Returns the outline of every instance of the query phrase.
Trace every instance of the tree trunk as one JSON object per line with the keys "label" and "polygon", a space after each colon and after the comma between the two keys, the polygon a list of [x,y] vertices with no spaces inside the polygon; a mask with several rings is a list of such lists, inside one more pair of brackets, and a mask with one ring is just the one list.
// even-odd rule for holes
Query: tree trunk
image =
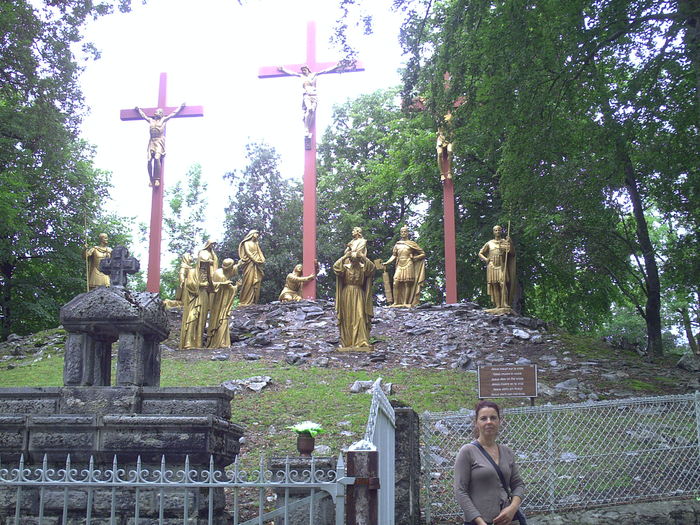
{"label": "tree trunk", "polygon": [[645,218],[643,204],[639,191],[635,171],[631,160],[625,149],[621,151],[624,160],[625,184],[632,204],[636,227],[637,239],[644,259],[644,276],[647,294],[645,310],[645,317],[647,332],[647,353],[654,358],[663,355],[663,348],[661,332],[661,315],[660,282],[658,268],[652,243],[649,234],[648,225]]}
{"label": "tree trunk", "polygon": [[698,106],[700,109],[700,1],[696,0],[679,0],[678,5],[678,11],[685,19],[685,42],[687,50],[687,55],[691,63],[695,75],[696,91],[696,96],[698,100]]}
{"label": "tree trunk", "polygon": [[695,354],[699,354],[700,352],[697,341],[693,333],[692,326],[689,311],[687,307],[677,309],[680,314],[681,314],[684,328],[691,350]]}
{"label": "tree trunk", "polygon": [[2,292],[0,295],[0,341],[5,341],[11,332],[12,323],[11,314],[11,281],[15,266],[9,263],[0,264],[0,271],[2,275]]}

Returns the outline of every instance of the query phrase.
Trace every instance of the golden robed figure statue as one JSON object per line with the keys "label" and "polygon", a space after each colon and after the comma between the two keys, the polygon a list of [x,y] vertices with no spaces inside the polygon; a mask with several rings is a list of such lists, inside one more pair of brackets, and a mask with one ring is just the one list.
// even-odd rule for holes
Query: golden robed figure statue
{"label": "golden robed figure statue", "polygon": [[[360,250],[346,250],[345,254],[333,264],[333,270],[336,275],[336,314],[339,322],[341,350],[354,350],[371,351],[372,347],[369,342],[371,322],[373,316],[372,293],[372,285],[375,268],[375,264],[366,257],[366,245],[357,243],[353,246]],[[361,229],[357,228],[353,230],[353,237],[358,229],[361,236]]]}
{"label": "golden robed figure statue", "polygon": [[303,284],[315,278],[318,271],[318,262],[315,261],[316,272],[308,276],[302,276],[302,272],[303,268],[301,264],[296,265],[292,273],[289,273],[286,278],[284,287],[280,294],[279,299],[280,302],[289,302],[300,301],[302,300],[301,291]]}
{"label": "golden robed figure statue", "polygon": [[395,262],[396,266],[393,282],[393,300],[392,307],[412,307],[417,305],[419,301],[421,288],[425,280],[425,253],[416,242],[409,240],[409,229],[406,225],[400,229],[400,239],[394,246],[391,257],[381,265],[386,266]]}
{"label": "golden robed figure statue", "polygon": [[229,321],[231,309],[238,287],[232,282],[238,271],[238,265],[234,263],[233,259],[227,258],[222,261],[222,267],[215,271],[212,279],[213,283],[214,291],[209,317],[209,322],[207,330],[207,348],[227,348],[231,346],[231,341],[229,325]]}
{"label": "golden robed figure statue", "polygon": [[[190,269],[185,269],[186,274],[183,295],[183,313],[180,344],[180,349],[203,348],[203,337],[215,289],[213,282],[214,273],[218,268],[218,258],[214,250],[216,243],[209,240],[198,253],[194,266]],[[186,262],[185,255],[182,262]]]}
{"label": "golden robed figure statue", "polygon": [[107,246],[108,236],[104,233],[99,233],[99,245],[91,247],[86,247],[84,251],[84,256],[87,266],[87,282],[88,290],[92,290],[97,287],[104,286],[110,286],[110,279],[109,275],[102,273],[99,269],[100,262],[104,259],[111,257],[112,249]]}
{"label": "golden robed figure statue", "polygon": [[240,289],[239,302],[239,306],[245,306],[258,303],[259,299],[262,280],[264,275],[263,268],[265,261],[264,255],[259,245],[259,234],[258,230],[251,230],[239,244],[238,250],[239,260],[239,269],[242,274],[242,281]]}
{"label": "golden robed figure statue", "polygon": [[494,238],[485,243],[478,255],[480,259],[486,263],[487,290],[495,308],[486,311],[496,314],[506,314],[514,312],[511,307],[514,299],[517,285],[515,250],[509,234],[505,239],[501,239],[502,231],[500,224],[493,227]]}

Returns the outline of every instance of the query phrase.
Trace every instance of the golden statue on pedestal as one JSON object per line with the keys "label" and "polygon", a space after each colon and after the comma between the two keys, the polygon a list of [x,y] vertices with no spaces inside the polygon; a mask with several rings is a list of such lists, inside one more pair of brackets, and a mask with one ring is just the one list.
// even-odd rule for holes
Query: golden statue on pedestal
{"label": "golden statue on pedestal", "polygon": [[308,276],[302,276],[303,267],[300,263],[296,265],[292,273],[288,274],[286,278],[285,285],[279,296],[279,301],[284,302],[293,302],[302,300],[301,291],[303,284],[315,278],[318,271],[318,263],[316,260],[315,264],[316,268],[316,272]]}
{"label": "golden statue on pedestal", "polygon": [[234,263],[233,259],[227,258],[222,261],[222,267],[215,271],[213,277],[214,292],[209,317],[209,322],[207,332],[207,348],[228,348],[231,344],[229,325],[229,321],[232,304],[239,286],[233,284],[233,278],[237,275],[238,269],[238,265]]}
{"label": "golden statue on pedestal", "polygon": [[493,227],[494,238],[485,243],[478,255],[481,260],[487,263],[486,272],[488,293],[495,307],[486,311],[496,314],[508,314],[513,312],[511,306],[516,294],[517,288],[515,250],[509,232],[505,240],[501,238],[502,230],[500,224]]}
{"label": "golden statue on pedestal", "polygon": [[265,260],[264,255],[259,245],[259,234],[258,230],[251,230],[239,244],[238,250],[239,260],[239,269],[242,274],[242,283],[240,289],[239,306],[244,306],[255,304],[259,301],[260,291],[263,275],[264,277],[263,267]]}
{"label": "golden statue on pedestal", "polygon": [[[391,257],[381,265],[386,266],[396,261],[396,268],[393,281],[392,307],[412,307],[418,305],[421,287],[425,280],[425,253],[416,242],[409,240],[409,230],[407,226],[403,226],[400,230],[400,240],[395,244]],[[388,299],[390,294],[386,294]]]}
{"label": "golden statue on pedestal", "polygon": [[112,249],[107,246],[108,236],[104,233],[99,233],[99,245],[85,248],[83,255],[86,261],[87,267],[87,285],[88,291],[92,290],[97,287],[104,286],[110,286],[110,279],[109,275],[102,273],[99,269],[100,261],[111,256]]}
{"label": "golden statue on pedestal", "polygon": [[371,351],[372,347],[369,342],[371,322],[373,316],[372,295],[372,283],[375,270],[374,264],[364,255],[353,250],[349,250],[333,264],[333,270],[336,275],[336,314],[339,322],[341,350],[350,350]]}

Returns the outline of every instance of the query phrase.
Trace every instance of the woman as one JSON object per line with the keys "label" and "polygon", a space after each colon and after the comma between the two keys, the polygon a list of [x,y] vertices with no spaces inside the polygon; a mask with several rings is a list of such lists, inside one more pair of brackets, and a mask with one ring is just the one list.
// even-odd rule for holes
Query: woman
{"label": "woman", "polygon": [[[478,402],[475,408],[475,431],[477,440],[462,447],[458,453],[455,465],[454,488],[455,496],[464,514],[465,525],[509,525],[515,520],[524,492],[524,485],[515,462],[512,450],[506,446],[497,444],[496,440],[501,424],[500,409],[496,403],[482,400]],[[503,486],[496,470],[487,455],[499,466],[508,489],[508,493]]]}

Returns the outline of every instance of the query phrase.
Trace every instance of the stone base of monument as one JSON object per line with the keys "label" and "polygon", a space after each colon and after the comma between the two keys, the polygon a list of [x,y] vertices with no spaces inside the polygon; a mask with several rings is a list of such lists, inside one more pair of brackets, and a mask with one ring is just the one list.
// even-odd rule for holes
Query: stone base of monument
{"label": "stone base of monument", "polygon": [[243,428],[229,421],[232,393],[222,388],[90,387],[58,387],[53,388],[17,388],[0,390],[0,456],[5,461],[17,461],[22,454],[26,461],[32,463],[40,462],[45,454],[52,461],[64,462],[69,453],[74,463],[87,462],[92,455],[96,461],[110,463],[116,454],[120,463],[134,463],[139,456],[143,462],[160,463],[163,454],[168,462],[183,463],[187,455],[192,463],[199,463],[208,468],[211,455],[218,469],[233,462],[239,450],[239,440],[243,432]]}
{"label": "stone base of monument", "polygon": [[[234,462],[240,448],[239,441],[244,428],[229,421],[232,394],[224,388],[87,387],[53,387],[0,389],[0,457],[4,466],[17,465],[22,457],[26,468],[45,467],[58,470],[66,467],[68,455],[72,467],[84,472],[92,457],[94,469],[104,471],[112,468],[116,457],[118,469],[132,470],[140,460],[140,468],[152,472],[159,471],[163,457],[168,470],[176,471],[185,468],[185,458],[189,458],[189,469],[209,469],[211,457],[217,470]],[[64,503],[69,516],[84,520],[89,496],[93,519],[102,521],[110,517],[112,506],[112,490],[106,488],[89,491],[85,488],[70,489],[56,488],[53,492],[45,488],[43,513],[50,524],[63,514]],[[139,489],[139,513],[143,518],[158,519],[161,498],[164,516],[182,523],[184,498],[188,498],[189,514],[193,517],[207,516],[209,502],[207,490],[181,488],[168,491]],[[115,492],[114,508],[121,518],[134,517],[136,489],[126,488]],[[20,513],[24,517],[36,517],[40,488],[22,489]],[[0,509],[8,509],[0,511],[0,523],[14,515],[16,494],[14,489],[0,489]],[[225,497],[222,488],[213,493],[214,514],[223,525]]]}
{"label": "stone base of monument", "polygon": [[[9,523],[18,514],[22,523],[71,524],[85,521],[127,524],[144,521],[183,522],[183,513],[199,522],[212,510],[215,524],[226,523],[224,489],[178,488],[153,488],[148,482],[192,475],[194,471],[214,469],[221,470],[233,463],[239,451],[243,427],[230,422],[232,393],[224,388],[160,388],[160,344],[168,335],[167,318],[163,304],[156,294],[133,293],[117,285],[112,275],[112,287],[98,288],[75,297],[61,309],[60,321],[68,332],[64,362],[64,387],[0,389],[0,463],[3,467],[20,464],[28,472],[38,469],[42,474],[22,485],[0,488],[0,523]],[[42,477],[73,470],[70,488],[48,483],[41,487]],[[117,349],[115,385],[111,386],[113,344]],[[122,246],[113,252],[129,254]],[[110,265],[119,267],[118,260]]]}

